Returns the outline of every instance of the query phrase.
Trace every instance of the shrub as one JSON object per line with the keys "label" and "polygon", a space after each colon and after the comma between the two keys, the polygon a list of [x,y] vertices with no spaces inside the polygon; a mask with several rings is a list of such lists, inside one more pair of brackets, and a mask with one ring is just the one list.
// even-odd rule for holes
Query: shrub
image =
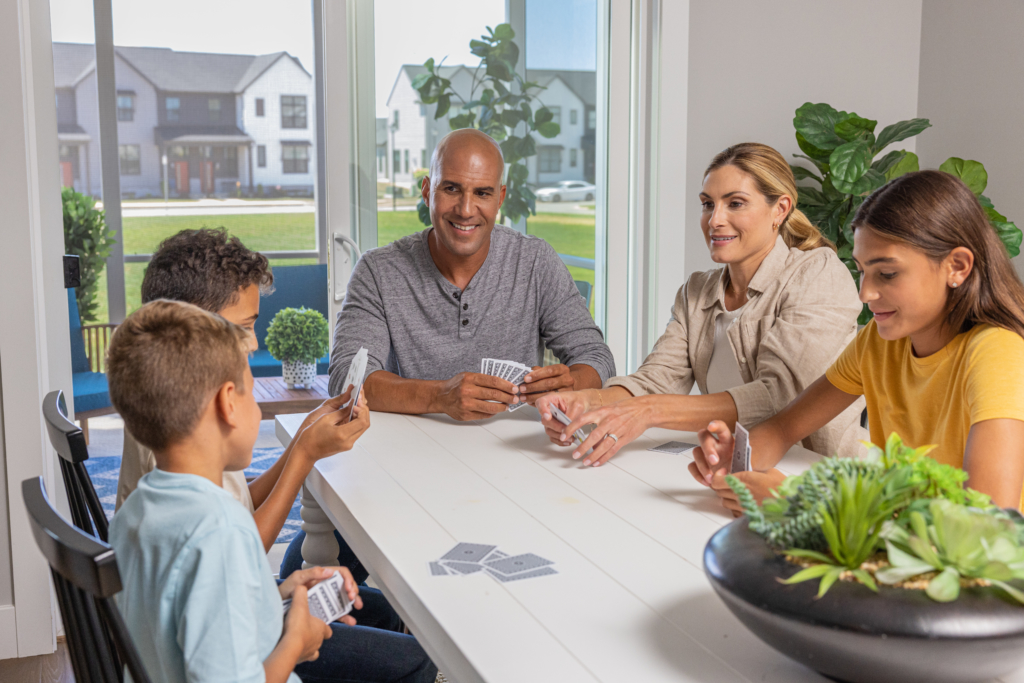
{"label": "shrub", "polygon": [[76,290],[76,298],[82,323],[96,322],[98,279],[114,243],[113,232],[107,229],[104,211],[95,209],[95,199],[69,188],[62,188],[62,194],[65,253],[79,256],[80,262],[81,284]]}
{"label": "shrub", "polygon": [[314,363],[329,352],[329,326],[327,321],[319,311],[302,307],[298,309],[292,308],[284,308],[277,313],[269,326],[265,342],[268,350],[272,357],[280,361],[307,363]]}

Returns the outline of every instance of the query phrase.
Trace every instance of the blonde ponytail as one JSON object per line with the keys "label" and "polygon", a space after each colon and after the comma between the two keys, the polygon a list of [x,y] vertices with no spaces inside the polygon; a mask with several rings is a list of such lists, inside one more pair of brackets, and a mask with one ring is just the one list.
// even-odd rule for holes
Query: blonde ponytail
{"label": "blonde ponytail", "polygon": [[779,231],[787,246],[805,251],[825,246],[836,252],[836,246],[822,234],[797,207],[798,190],[791,168],[779,152],[769,146],[758,143],[740,143],[724,150],[716,155],[704,173],[704,177],[716,169],[728,165],[735,166],[752,177],[770,205],[774,205],[784,194],[792,199],[793,207],[780,226]]}
{"label": "blonde ponytail", "polygon": [[794,207],[780,226],[779,231],[787,246],[806,251],[826,246],[836,252],[836,246],[822,234],[810,221],[802,211]]}

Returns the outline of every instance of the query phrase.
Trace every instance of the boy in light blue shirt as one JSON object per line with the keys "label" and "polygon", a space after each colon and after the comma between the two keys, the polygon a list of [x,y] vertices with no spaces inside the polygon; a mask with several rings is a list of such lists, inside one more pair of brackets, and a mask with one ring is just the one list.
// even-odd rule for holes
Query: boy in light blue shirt
{"label": "boy in light blue shirt", "polygon": [[[247,361],[248,335],[242,328],[190,304],[160,300],[149,303],[128,317],[113,334],[109,349],[108,375],[112,402],[137,440],[153,450],[158,468],[144,476],[112,521],[109,540],[116,551],[123,587],[117,602],[150,677],[157,683],[206,682],[300,683],[293,670],[298,663],[316,659],[322,641],[332,635],[331,627],[309,614],[305,590],[333,573],[334,569],[314,568],[296,572],[279,586],[274,581],[253,516],[221,487],[225,471],[243,470],[249,463],[262,416],[252,392],[253,380]],[[357,610],[362,607],[357,586],[348,570],[341,566],[346,592]],[[353,419],[361,422],[360,434],[369,426],[369,412],[361,399]],[[288,616],[282,617],[282,598],[293,598]],[[353,617],[343,617],[347,624],[355,625]]]}

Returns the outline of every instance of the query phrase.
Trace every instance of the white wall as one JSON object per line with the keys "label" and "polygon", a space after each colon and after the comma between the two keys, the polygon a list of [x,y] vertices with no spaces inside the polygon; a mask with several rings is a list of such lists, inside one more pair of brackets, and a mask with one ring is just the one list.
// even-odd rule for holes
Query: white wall
{"label": "white wall", "polygon": [[[922,0],[861,0],[853,5],[812,0],[690,0],[689,40],[687,132],[685,187],[677,188],[691,200],[699,192],[703,170],[715,154],[731,144],[752,140],[773,146],[789,159],[798,151],[792,125],[794,110],[806,101],[823,102],[879,121],[879,129],[892,122],[916,116]],[[687,200],[685,218],[667,224],[662,214],[661,230],[685,230],[685,253],[677,279],[680,286],[689,273],[714,267],[700,233],[698,203]],[[662,88],[673,88],[673,72],[662,70]],[[662,134],[672,130],[672,120],[661,120]],[[662,41],[673,35],[673,26],[663,26]],[[904,147],[913,150],[912,139]]]}
{"label": "white wall", "polygon": [[[314,185],[316,165],[315,152],[315,91],[312,78],[290,58],[286,56],[279,59],[245,90],[242,96],[242,128],[253,140],[253,169],[254,185],[262,184],[265,189],[274,186]],[[310,141],[308,174],[283,173],[281,140]],[[281,95],[305,95],[307,99],[307,125],[305,129],[281,128]],[[260,169],[256,163],[256,145],[266,145],[267,166]],[[244,154],[239,154],[240,177],[248,174],[248,161]],[[258,97],[264,100],[264,117],[255,116],[255,101]]]}
{"label": "white wall", "polygon": [[[922,168],[937,168],[947,157],[954,156],[981,161],[990,175],[985,195],[992,199],[997,209],[1020,227],[1024,227],[1024,137],[1021,133],[1021,113],[1024,109],[1024,46],[1020,34],[1024,24],[1024,4],[1018,0],[977,0],[967,3],[950,0],[927,0],[924,5],[922,25],[921,70],[918,106],[919,116],[930,119],[934,127],[920,134],[917,149]],[[1024,276],[1024,255],[1014,259],[1018,272]]]}

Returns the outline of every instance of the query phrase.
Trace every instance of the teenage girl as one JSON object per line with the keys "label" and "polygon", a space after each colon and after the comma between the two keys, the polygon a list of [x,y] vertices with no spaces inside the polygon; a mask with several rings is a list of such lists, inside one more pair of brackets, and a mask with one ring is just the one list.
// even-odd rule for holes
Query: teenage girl
{"label": "teenage girl", "polygon": [[[1019,508],[1024,470],[1024,289],[1003,246],[974,195],[959,179],[939,171],[923,171],[902,176],[873,193],[860,207],[853,222],[855,241],[853,255],[861,275],[860,298],[875,316],[827,371],[783,410],[751,431],[753,471],[736,475],[761,499],[785,477],[774,468],[789,447],[831,420],[861,395],[866,398],[872,442],[880,445],[894,431],[912,446],[937,444],[929,457],[965,469],[971,487],[992,497],[995,505]],[[703,431],[689,471],[701,482],[714,489],[728,509],[738,511],[737,499],[723,479],[730,465],[733,437],[725,424],[716,419]]]}

